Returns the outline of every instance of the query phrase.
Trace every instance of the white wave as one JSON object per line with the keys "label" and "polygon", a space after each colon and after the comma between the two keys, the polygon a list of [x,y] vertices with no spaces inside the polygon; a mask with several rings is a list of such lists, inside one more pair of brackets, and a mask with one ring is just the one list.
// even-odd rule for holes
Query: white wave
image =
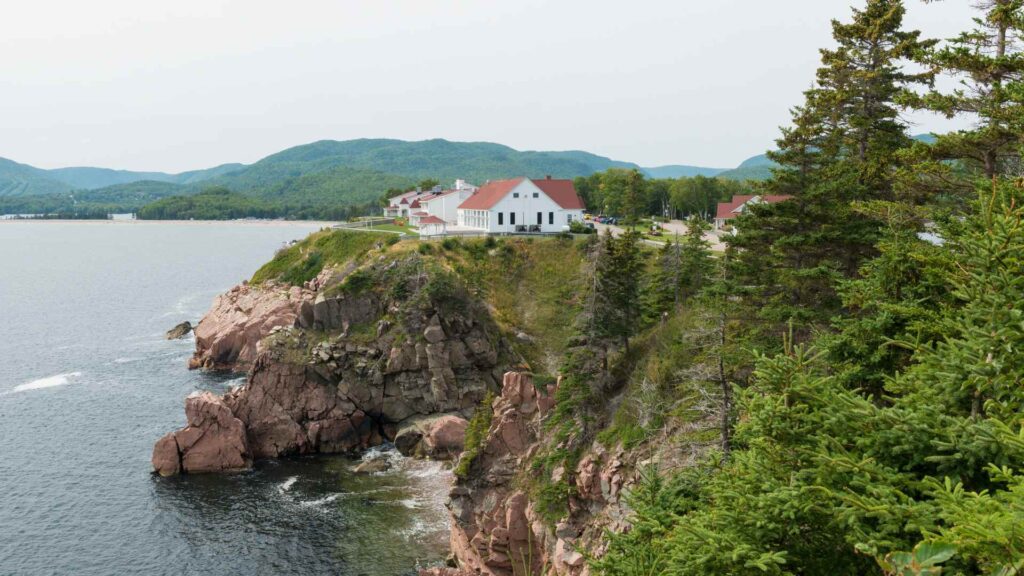
{"label": "white wave", "polygon": [[113,360],[113,363],[117,364],[121,364],[133,362],[140,360],[139,358],[124,357],[120,357]]}
{"label": "white wave", "polygon": [[325,497],[313,500],[299,502],[299,505],[303,507],[320,507],[335,501],[342,494],[332,494]]}
{"label": "white wave", "polygon": [[82,372],[70,372],[51,376],[31,381],[17,386],[10,390],[7,394],[48,388],[66,385],[70,383],[70,380],[81,376]]}
{"label": "white wave", "polygon": [[298,478],[297,476],[292,476],[287,479],[282,483],[278,487],[279,492],[284,493],[286,492],[297,482]]}

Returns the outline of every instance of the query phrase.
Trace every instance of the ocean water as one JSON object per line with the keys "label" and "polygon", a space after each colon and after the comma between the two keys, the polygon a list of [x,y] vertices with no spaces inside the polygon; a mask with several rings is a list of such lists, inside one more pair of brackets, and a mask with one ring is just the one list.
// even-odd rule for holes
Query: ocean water
{"label": "ocean water", "polygon": [[238,376],[219,376],[186,370],[193,340],[166,341],[162,333],[182,320],[198,321],[216,295],[248,276],[286,241],[304,237],[314,226],[198,223],[143,224],[0,222],[0,575],[242,574],[351,575],[381,576],[413,573],[416,566],[441,561],[448,541],[443,488],[448,474],[436,463],[408,460],[391,453],[393,470],[373,476],[354,476],[353,461],[343,457],[312,457],[260,462],[251,474],[158,478],[149,471],[152,445],[161,435],[184,424],[183,400],[193,390],[223,391],[241,381]]}

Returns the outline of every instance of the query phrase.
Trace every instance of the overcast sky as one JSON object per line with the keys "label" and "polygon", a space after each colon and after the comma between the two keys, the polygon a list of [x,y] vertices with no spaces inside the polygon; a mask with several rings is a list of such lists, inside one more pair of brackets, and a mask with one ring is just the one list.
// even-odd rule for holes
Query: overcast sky
{"label": "overcast sky", "polygon": [[[42,167],[92,165],[139,170],[183,171],[228,162],[251,162],[283,148],[316,140],[373,137],[493,141],[528,150],[581,149],[647,166],[678,163],[728,168],[770,146],[812,79],[820,47],[830,45],[830,17],[848,18],[851,0],[560,0],[297,0],[292,2],[256,0],[35,0],[5,4],[0,23],[0,156]],[[967,0],[949,0],[934,5],[908,0],[908,24],[933,37],[950,37],[966,27],[972,14]],[[932,117],[918,117],[914,133],[941,129],[946,125]]]}

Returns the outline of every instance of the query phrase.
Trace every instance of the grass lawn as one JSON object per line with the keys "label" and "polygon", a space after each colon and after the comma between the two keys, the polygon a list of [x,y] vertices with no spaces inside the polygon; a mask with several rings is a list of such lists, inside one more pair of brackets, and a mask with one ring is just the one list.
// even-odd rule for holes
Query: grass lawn
{"label": "grass lawn", "polygon": [[393,224],[378,224],[365,229],[369,230],[395,232],[404,233],[413,236],[418,236],[418,232],[413,228],[406,226],[400,226]]}

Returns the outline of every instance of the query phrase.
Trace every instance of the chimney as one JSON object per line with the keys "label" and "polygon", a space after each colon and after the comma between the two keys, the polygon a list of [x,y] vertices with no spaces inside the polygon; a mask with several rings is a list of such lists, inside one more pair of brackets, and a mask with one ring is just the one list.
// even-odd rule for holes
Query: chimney
{"label": "chimney", "polygon": [[552,178],[550,174],[549,174],[545,176],[546,181],[547,180],[551,180],[551,178]]}

